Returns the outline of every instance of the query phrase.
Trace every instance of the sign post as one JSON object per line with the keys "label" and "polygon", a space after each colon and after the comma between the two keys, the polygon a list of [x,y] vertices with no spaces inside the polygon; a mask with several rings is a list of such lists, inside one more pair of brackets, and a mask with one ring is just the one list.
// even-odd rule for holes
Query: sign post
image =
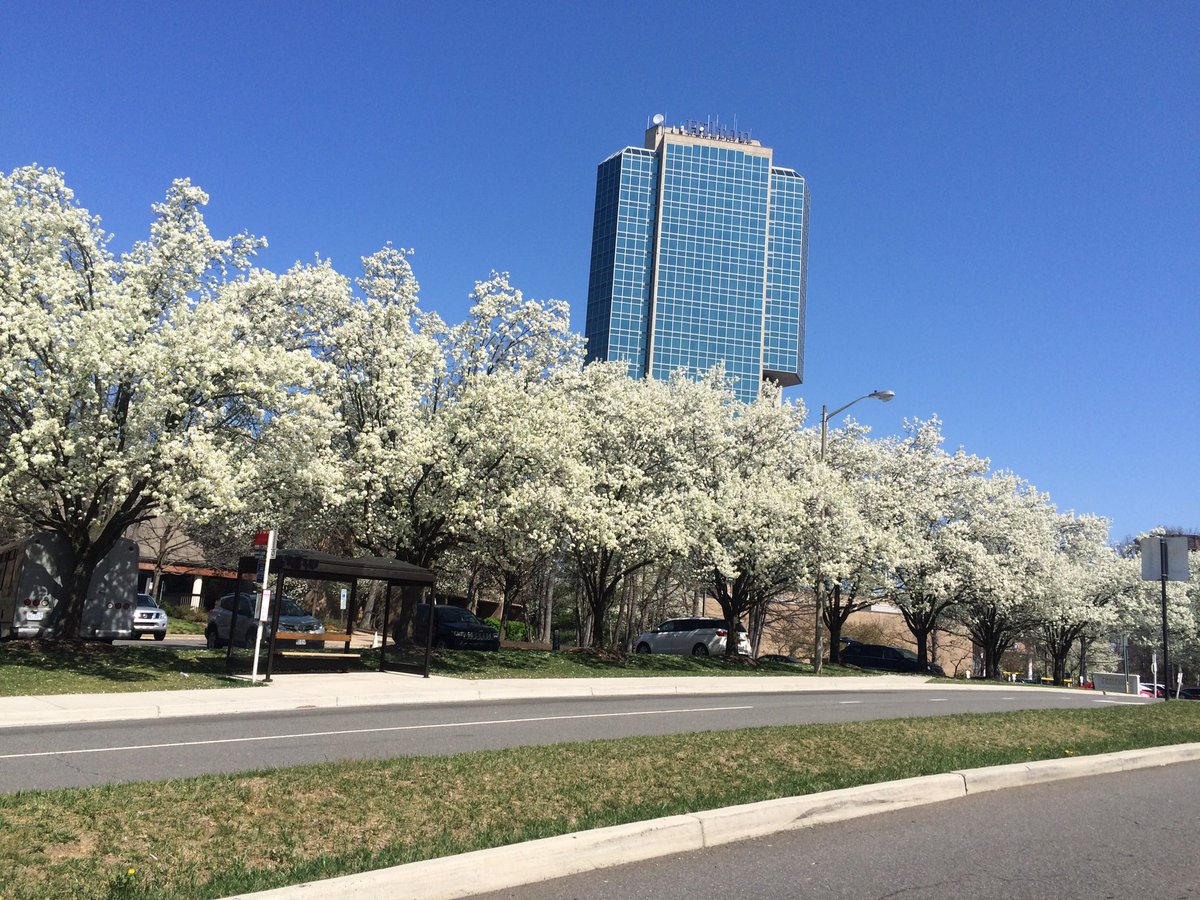
{"label": "sign post", "polygon": [[[1189,581],[1188,561],[1189,535],[1155,535],[1138,541],[1142,565],[1142,581],[1161,581],[1161,599],[1164,701],[1171,699],[1167,682],[1170,678],[1169,654],[1167,581]],[[1155,685],[1159,681],[1155,673]],[[1157,686],[1152,693],[1157,694]]]}
{"label": "sign post", "polygon": [[261,585],[256,611],[256,631],[251,678],[252,682],[256,682],[258,677],[259,658],[264,625],[269,613],[271,598],[271,592],[267,586],[270,572],[270,561],[274,558],[276,533],[273,529],[268,531],[255,533],[254,554],[259,557],[258,568],[258,579]]}

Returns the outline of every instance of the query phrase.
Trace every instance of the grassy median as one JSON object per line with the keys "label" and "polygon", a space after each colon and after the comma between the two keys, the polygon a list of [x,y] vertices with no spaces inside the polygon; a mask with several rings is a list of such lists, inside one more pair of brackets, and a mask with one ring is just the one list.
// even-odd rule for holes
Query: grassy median
{"label": "grassy median", "polygon": [[[101,693],[239,686],[248,684],[225,677],[225,650],[174,649],[145,645],[115,645],[93,642],[21,641],[0,642],[0,697],[84,693]],[[781,676],[813,675],[811,666],[684,656],[623,654],[604,651],[574,650],[555,652],[532,650],[502,650],[498,652],[462,651],[435,651],[431,665],[432,674],[471,679],[494,678],[560,678],[717,675],[740,676]],[[361,671],[378,670],[378,651],[367,650],[352,669]],[[855,669],[826,666],[824,675],[871,675]],[[241,670],[249,671],[249,651],[237,650]]]}
{"label": "grassy median", "polygon": [[115,645],[98,642],[61,642],[34,640],[14,640],[0,643],[0,697],[82,693],[105,693],[243,686],[248,684],[225,676],[225,653],[200,649],[174,649],[132,645]]}
{"label": "grassy median", "polygon": [[742,803],[979,766],[1200,741],[1200,704],[1180,702],[1089,710],[1054,710],[775,728],[606,741],[378,762],[349,762],[146,784],[26,793],[0,797],[0,896],[13,899],[52,897],[213,897],[289,884],[574,831]]}

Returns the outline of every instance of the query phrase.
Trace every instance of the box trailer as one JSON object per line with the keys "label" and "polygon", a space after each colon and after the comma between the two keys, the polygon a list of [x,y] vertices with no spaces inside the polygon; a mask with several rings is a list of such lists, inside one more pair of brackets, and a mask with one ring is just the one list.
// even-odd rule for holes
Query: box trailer
{"label": "box trailer", "polygon": [[[57,623],[64,594],[63,582],[73,565],[73,555],[64,539],[47,532],[0,547],[0,638],[37,638],[49,635]],[[95,568],[91,576],[81,620],[80,637],[99,640],[128,639],[134,636],[133,623],[136,603],[139,550],[137,542],[121,538]]]}

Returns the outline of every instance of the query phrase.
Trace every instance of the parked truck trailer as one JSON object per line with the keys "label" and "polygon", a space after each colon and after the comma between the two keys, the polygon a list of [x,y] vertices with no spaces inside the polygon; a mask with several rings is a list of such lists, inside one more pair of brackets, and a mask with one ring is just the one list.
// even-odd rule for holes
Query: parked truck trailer
{"label": "parked truck trailer", "polygon": [[[0,638],[39,638],[52,634],[61,612],[65,578],[73,566],[73,556],[67,543],[56,535],[44,533],[0,547]],[[81,622],[81,638],[101,640],[126,639],[134,636],[133,623],[136,604],[139,547],[133,540],[121,539],[97,565],[90,580]]]}

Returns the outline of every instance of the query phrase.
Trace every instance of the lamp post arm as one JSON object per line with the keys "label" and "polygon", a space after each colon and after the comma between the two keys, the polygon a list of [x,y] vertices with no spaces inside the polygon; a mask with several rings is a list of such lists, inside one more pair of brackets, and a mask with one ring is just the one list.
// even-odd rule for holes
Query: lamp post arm
{"label": "lamp post arm", "polygon": [[[870,393],[863,395],[832,411],[827,413],[823,413],[826,420],[830,419],[857,403],[864,399],[879,396],[880,391],[875,391]],[[891,399],[890,395],[887,399]]]}

